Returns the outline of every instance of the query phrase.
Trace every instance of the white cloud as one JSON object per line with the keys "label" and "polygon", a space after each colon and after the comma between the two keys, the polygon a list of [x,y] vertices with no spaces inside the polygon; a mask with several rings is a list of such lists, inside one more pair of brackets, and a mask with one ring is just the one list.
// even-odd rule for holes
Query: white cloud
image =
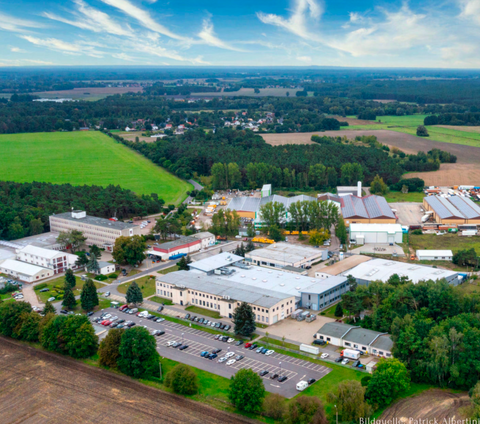
{"label": "white cloud", "polygon": [[20,19],[14,17],[0,12],[0,30],[2,29],[7,31],[16,32],[28,32],[26,28],[41,28],[45,27],[42,24],[28,20]]}
{"label": "white cloud", "polygon": [[394,12],[383,10],[385,20],[381,22],[373,23],[350,32],[343,38],[337,36],[326,41],[327,45],[336,49],[347,52],[355,57],[378,54],[391,55],[410,48],[423,46],[435,41],[438,37],[438,32],[432,23],[432,19],[426,19],[426,15],[414,13],[406,3],[398,11]]}
{"label": "white cloud", "polygon": [[106,32],[114,35],[127,36],[134,36],[133,31],[129,25],[123,25],[118,23],[113,20],[105,13],[91,7],[82,0],[74,0],[77,6],[78,13],[84,16],[74,20],[69,19],[47,12],[42,15],[47,18],[68,24],[83,29],[90,30],[96,32]]}
{"label": "white cloud", "polygon": [[459,4],[461,9],[461,17],[467,18],[473,20],[475,23],[480,24],[480,0],[459,0]]}
{"label": "white cloud", "polygon": [[65,42],[65,41],[53,38],[42,39],[31,36],[23,35],[20,37],[33,44],[39,46],[45,47],[52,50],[56,51],[60,51],[64,53],[77,55],[84,54],[89,56],[98,58],[103,57],[103,53],[95,50],[95,48],[86,44]]}
{"label": "white cloud", "polygon": [[22,49],[17,47],[12,47],[11,46],[10,51],[16,53],[22,53],[26,51]]}
{"label": "white cloud", "polygon": [[294,7],[292,13],[288,19],[286,19],[278,15],[272,14],[266,14],[258,11],[257,16],[263,23],[281,27],[294,34],[302,38],[309,40],[320,41],[318,36],[311,33],[308,29],[308,17],[317,20],[321,17],[323,10],[321,6],[314,0],[294,0]]}
{"label": "white cloud", "polygon": [[52,62],[38,60],[28,59],[18,59],[12,60],[6,59],[2,59],[0,62],[0,67],[7,66],[15,66],[36,65],[54,65],[54,63]]}
{"label": "white cloud", "polygon": [[312,58],[309,56],[299,56],[296,58],[298,61],[310,63],[312,62]]}
{"label": "white cloud", "polygon": [[198,34],[199,38],[203,40],[206,44],[224,49],[236,51],[243,51],[236,48],[218,38],[215,34],[214,30],[213,25],[209,19],[204,19],[203,24],[202,31]]}
{"label": "white cloud", "polygon": [[139,61],[139,59],[132,57],[124,53],[119,53],[115,54],[112,54],[112,57],[122,60],[128,61],[132,62]]}
{"label": "white cloud", "polygon": [[150,30],[174,39],[179,40],[185,40],[188,38],[176,34],[172,32],[164,26],[156,22],[151,16],[148,12],[136,6],[127,0],[101,0],[106,4],[116,8],[122,11],[126,14],[132,17],[138,21],[141,25]]}

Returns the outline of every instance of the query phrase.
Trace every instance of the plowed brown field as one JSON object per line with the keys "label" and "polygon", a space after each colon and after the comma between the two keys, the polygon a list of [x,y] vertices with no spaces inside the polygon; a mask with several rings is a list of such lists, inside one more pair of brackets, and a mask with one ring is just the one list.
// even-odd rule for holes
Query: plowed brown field
{"label": "plowed brown field", "polygon": [[0,420],[1,424],[26,423],[36,424],[95,423],[107,424],[124,422],[141,424],[148,423],[224,424],[251,423],[255,421],[215,409],[203,404],[196,402],[146,386],[125,376],[92,367],[72,359],[23,345],[13,340],[0,337]]}

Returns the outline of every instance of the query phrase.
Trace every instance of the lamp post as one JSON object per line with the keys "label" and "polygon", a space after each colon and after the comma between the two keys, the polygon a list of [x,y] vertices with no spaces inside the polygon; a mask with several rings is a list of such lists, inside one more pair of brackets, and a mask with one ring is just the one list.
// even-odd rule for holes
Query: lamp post
{"label": "lamp post", "polygon": [[334,405],[334,406],[336,410],[336,424],[338,424],[338,410],[336,405]]}
{"label": "lamp post", "polygon": [[184,337],[184,333],[182,333],[182,344],[183,346]]}
{"label": "lamp post", "polygon": [[282,363],[280,361],[279,364],[280,370],[279,374],[281,375],[281,372],[282,368],[281,367]]}

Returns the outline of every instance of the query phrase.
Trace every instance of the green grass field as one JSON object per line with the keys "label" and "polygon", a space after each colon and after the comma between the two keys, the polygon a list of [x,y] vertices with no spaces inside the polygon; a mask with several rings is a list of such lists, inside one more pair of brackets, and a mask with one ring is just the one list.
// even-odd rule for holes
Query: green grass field
{"label": "green grass field", "polygon": [[211,311],[211,310],[195,306],[190,306],[184,309],[188,311],[193,314],[198,314],[210,317],[216,319],[220,319],[221,317],[219,313],[215,311]]}
{"label": "green grass field", "polygon": [[162,168],[157,166],[144,157],[100,132],[78,132],[30,133],[23,134],[0,135],[0,156],[5,159],[0,162],[0,174],[3,180],[21,182],[38,181],[56,183],[69,183],[73,185],[95,185],[106,186],[113,184],[133,191],[138,194],[147,194],[156,193],[168,204],[178,204],[186,198],[186,192],[192,188],[190,184],[179,179]]}
{"label": "green grass field", "polygon": [[410,233],[410,247],[416,250],[427,250],[431,249],[436,250],[452,250],[454,253],[461,250],[474,248],[477,252],[480,252],[480,241],[478,237],[462,237],[455,234],[447,234],[439,236],[433,234],[415,235]]}
{"label": "green grass field", "polygon": [[[142,292],[144,298],[151,296],[155,294],[155,279],[150,278],[150,276],[146,276],[135,280],[135,281],[140,288]],[[118,291],[123,294],[126,294],[128,288],[133,282],[128,282],[118,286]]]}
{"label": "green grass field", "polygon": [[423,198],[425,197],[424,193],[412,192],[406,193],[406,194],[399,192],[395,192],[391,191],[393,192],[389,192],[384,196],[387,201],[387,202],[391,203],[402,202],[423,202]]}

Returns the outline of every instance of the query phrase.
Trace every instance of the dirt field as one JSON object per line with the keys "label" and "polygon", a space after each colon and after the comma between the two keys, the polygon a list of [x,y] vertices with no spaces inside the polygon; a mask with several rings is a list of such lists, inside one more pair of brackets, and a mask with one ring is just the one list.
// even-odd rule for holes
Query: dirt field
{"label": "dirt field", "polygon": [[469,399],[467,393],[458,394],[438,389],[434,389],[421,393],[420,395],[400,400],[386,410],[377,420],[391,420],[396,419],[403,422],[408,423],[410,419],[416,419],[431,420],[439,423],[446,422],[450,419],[454,419],[459,420],[465,417],[461,417],[461,408],[466,408],[469,404]]}
{"label": "dirt field", "polygon": [[138,137],[140,141],[144,141],[148,143],[157,141],[157,138],[154,138],[142,136],[143,131],[132,131],[128,132],[120,132],[116,134],[123,138],[130,141],[136,141],[136,137]]}
{"label": "dirt field", "polygon": [[227,424],[246,423],[254,423],[254,421],[239,416],[216,410],[208,406],[143,385],[127,377],[91,367],[69,358],[25,346],[9,339],[0,338],[0,414],[2,424],[25,423],[39,424],[72,423],[103,423],[108,424],[116,422],[157,423]]}
{"label": "dirt field", "polygon": [[347,123],[351,126],[362,125],[371,125],[380,124],[379,122],[367,120],[363,120],[354,118],[350,118],[346,117],[331,115],[333,116],[329,116],[329,118],[333,118],[339,120],[337,121],[345,122],[349,122]]}
{"label": "dirt field", "polygon": [[129,92],[133,92],[135,93],[143,91],[143,87],[86,87],[84,88],[75,88],[71,90],[50,91],[31,93],[41,97],[46,98],[61,98],[84,99],[98,99],[106,97],[111,95],[118,94],[124,94]]}

